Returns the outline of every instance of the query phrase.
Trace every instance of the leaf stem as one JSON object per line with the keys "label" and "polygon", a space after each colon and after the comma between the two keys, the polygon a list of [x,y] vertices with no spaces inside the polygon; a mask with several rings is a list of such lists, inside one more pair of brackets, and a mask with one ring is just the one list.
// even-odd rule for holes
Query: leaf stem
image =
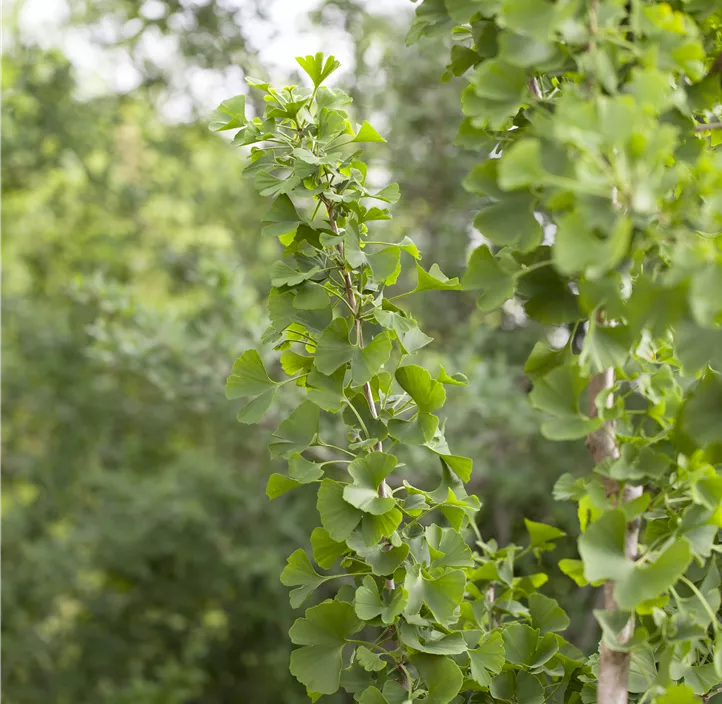
{"label": "leaf stem", "polygon": [[389,651],[385,648],[372,642],[360,640],[352,639],[347,639],[346,642],[364,646],[378,650],[385,654],[389,655]]}
{"label": "leaf stem", "polygon": [[535,263],[516,273],[514,277],[519,278],[527,274],[537,270],[553,264],[552,260],[550,259],[544,261]]}
{"label": "leaf stem", "polygon": [[319,439],[320,446],[326,447],[330,449],[334,449],[346,454],[356,459],[357,455],[350,451],[334,445],[325,443]]}
{"label": "leaf stem", "polygon": [[712,622],[711,625],[716,633],[720,632],[722,628],[711,606],[698,587],[686,577],[683,574],[680,579],[695,595],[699,600],[710,617]]}
{"label": "leaf stem", "polygon": [[370,434],[366,427],[364,422],[355,406],[348,400],[347,405],[352,411],[358,420],[367,438],[370,439]]}
{"label": "leaf stem", "polygon": [[282,386],[289,383],[308,376],[308,373],[305,373],[279,382],[275,382],[279,385],[277,386]]}

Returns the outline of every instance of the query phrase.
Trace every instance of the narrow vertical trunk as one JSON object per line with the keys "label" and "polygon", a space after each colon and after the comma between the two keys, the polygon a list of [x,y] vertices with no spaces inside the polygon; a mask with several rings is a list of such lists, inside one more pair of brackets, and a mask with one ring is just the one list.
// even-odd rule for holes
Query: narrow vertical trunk
{"label": "narrow vertical trunk", "polygon": [[[597,697],[597,704],[628,704],[629,653],[611,650],[603,641],[600,650]],[[596,463],[611,458],[615,459],[619,457],[619,451],[616,442],[614,421],[606,421],[603,426],[587,437],[586,444]],[[592,377],[589,387],[590,416],[598,417],[596,402],[597,396],[614,386],[614,369],[608,369]],[[627,524],[625,539],[625,551],[628,559],[635,560],[637,556],[640,523],[638,518]],[[642,487],[626,486],[620,496],[618,483],[607,479],[605,486],[608,495],[616,495],[619,502],[631,501],[641,495]],[[613,597],[614,583],[610,581],[604,585],[604,609],[609,610],[617,610],[617,605]],[[619,637],[620,642],[624,642],[631,638],[634,628],[634,617],[632,617]],[[606,406],[610,408],[613,404],[613,397],[611,393],[606,397]]]}
{"label": "narrow vertical trunk", "polygon": [[[364,347],[362,324],[358,316],[358,308],[352,280],[350,273],[344,269],[343,276],[345,290],[350,309],[353,315],[355,330],[359,347]],[[363,388],[365,397],[371,414],[374,419],[378,419],[378,412],[376,408],[370,383],[366,382]],[[334,233],[339,234],[331,203],[321,194],[320,199],[326,207],[330,225]],[[382,481],[378,489],[378,496],[383,499],[392,495],[385,480]],[[385,585],[388,590],[395,590],[395,583],[393,577],[385,579]],[[383,452],[383,445],[380,441],[374,445],[375,451]],[[343,244],[339,244],[339,251],[343,261],[344,255]]]}

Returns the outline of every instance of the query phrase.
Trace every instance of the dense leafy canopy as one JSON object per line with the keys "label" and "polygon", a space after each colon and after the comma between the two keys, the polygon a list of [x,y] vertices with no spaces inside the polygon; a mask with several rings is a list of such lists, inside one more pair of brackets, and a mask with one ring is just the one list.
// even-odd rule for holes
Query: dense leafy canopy
{"label": "dense leafy canopy", "polygon": [[[528,317],[546,325],[571,326],[567,348],[535,347],[527,366],[535,384],[530,401],[548,417],[541,429],[550,440],[585,438],[598,467],[589,479],[560,478],[557,495],[579,501],[580,559],[559,566],[579,583],[613,582],[606,610],[596,614],[604,634],[601,661],[586,660],[558,634],[570,621],[555,601],[534,591],[542,581],[512,576],[517,549],[476,541],[479,551],[465,555],[463,533],[479,505],[462,488],[471,475],[470,460],[450,454],[436,411],[443,406],[450,377],[442,368],[437,375],[405,358],[415,350],[405,342],[416,323],[386,292],[400,278],[400,247],[371,236],[372,222],[389,218],[388,209],[368,205],[367,170],[353,144],[383,140],[367,122],[355,127],[343,109],[349,99],[339,91],[318,89],[337,63],[319,56],[298,60],[313,82],[313,90],[262,88],[269,103],[263,116],[248,120],[225,112],[239,130],[233,142],[255,145],[247,170],[260,194],[273,196],[284,228],[274,232],[285,247],[284,274],[272,280],[271,325],[264,339],[285,352],[297,345],[312,360],[291,377],[311,395],[310,376],[338,374],[337,406],[320,405],[321,412],[341,412],[348,429],[348,450],[322,440],[315,421],[296,450],[332,446],[341,455],[319,485],[317,509],[349,579],[364,581],[348,598],[342,588],[333,604],[353,603],[357,617],[379,629],[376,639],[338,641],[357,645],[345,678],[332,667],[318,680],[312,671],[293,670],[314,697],[342,685],[363,701],[394,701],[399,685],[405,698],[450,703],[469,682],[474,701],[587,701],[608,696],[606,652],[623,652],[622,697],[642,693],[645,700],[687,696],[674,682],[683,680],[693,694],[706,694],[722,676],[717,657],[720,624],[701,586],[719,583],[716,542],[722,493],[718,471],[718,383],[713,339],[718,325],[714,270],[719,264],[715,237],[722,221],[714,186],[720,173],[713,125],[722,97],[715,61],[721,50],[718,11],[690,5],[686,15],[664,3],[545,3],[424,0],[408,40],[453,30],[455,43],[448,72],[469,77],[459,143],[487,154],[463,182],[467,190],[484,197],[474,224],[486,241],[474,252],[462,282],[416,262],[417,286],[406,292],[480,290],[479,306],[485,313],[518,296]],[[435,491],[393,481],[399,467],[386,446],[419,445],[440,458],[440,485]],[[290,311],[313,283],[327,292],[332,318],[303,319]],[[565,534],[554,527],[527,520],[531,552],[540,556]],[[689,612],[683,601],[691,592],[708,616],[683,636],[670,637]],[[437,508],[461,543],[459,548],[419,522]],[[371,566],[373,550],[404,551],[385,568]],[[319,577],[305,559],[298,584],[315,584]],[[685,339],[710,340],[709,351],[685,352]],[[361,687],[352,674],[357,666],[367,673]],[[272,315],[281,297],[287,314]]]}

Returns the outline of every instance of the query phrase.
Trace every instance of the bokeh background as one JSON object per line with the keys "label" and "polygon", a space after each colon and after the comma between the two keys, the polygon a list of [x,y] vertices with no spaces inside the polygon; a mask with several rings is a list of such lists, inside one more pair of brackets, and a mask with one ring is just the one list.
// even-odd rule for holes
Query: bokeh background
{"label": "bokeh background", "polygon": [[[257,342],[265,325],[268,266],[281,252],[276,242],[260,238],[259,216],[267,207],[242,178],[243,154],[206,129],[206,116],[221,100],[246,90],[243,75],[299,82],[294,56],[324,50],[345,62],[333,82],[353,95],[356,120],[369,119],[389,140],[369,153],[376,175],[399,182],[403,196],[388,227],[390,237],[410,236],[450,276],[460,273],[475,237],[470,225],[476,206],[459,184],[477,157],[452,146],[460,116],[458,79],[442,83],[447,47],[429,40],[407,49],[403,41],[414,7],[405,0],[70,0],[18,0],[5,3],[2,69],[3,383],[2,689],[6,704],[288,704],[305,701],[304,691],[286,671],[290,647],[286,633],[294,617],[278,577],[287,555],[306,541],[317,520],[312,492],[301,490],[269,503],[263,491],[273,465],[264,446],[283,414],[282,406],[258,428],[238,425],[222,386],[235,356]],[[553,502],[550,488],[561,472],[585,470],[590,460],[577,444],[548,443],[539,436],[538,420],[528,407],[523,362],[540,331],[512,307],[485,318],[463,294],[431,292],[413,310],[424,330],[435,338],[422,360],[467,373],[471,386],[454,391],[447,413],[447,435],[457,451],[475,459],[471,489],[484,503],[478,522],[485,538],[525,543],[523,516],[559,525],[570,533],[554,557],[573,556],[577,521],[570,506]],[[586,651],[596,645],[592,591],[575,588],[548,560],[549,581],[542,590],[560,600],[573,618],[569,638]]]}

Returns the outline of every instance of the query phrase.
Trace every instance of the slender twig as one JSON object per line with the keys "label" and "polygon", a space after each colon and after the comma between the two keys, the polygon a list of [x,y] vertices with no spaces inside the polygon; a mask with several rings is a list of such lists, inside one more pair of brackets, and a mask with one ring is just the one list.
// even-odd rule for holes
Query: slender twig
{"label": "slender twig", "polygon": [[718,130],[722,129],[722,122],[715,122],[717,123],[700,124],[696,126],[694,132],[699,133],[704,132],[710,130]]}
{"label": "slender twig", "polygon": [[[343,244],[338,247],[344,266],[342,274],[349,307],[353,315],[358,347],[363,348],[363,337],[362,322],[359,317],[359,313],[351,273],[347,270],[344,258]],[[338,234],[338,229],[333,210],[333,205],[324,194],[319,194],[319,198],[325,205],[330,225],[334,234]],[[379,418],[370,383],[369,381],[363,386],[364,395],[367,401],[371,415],[375,419]],[[379,498],[387,498],[391,495],[386,481],[382,480],[378,489]],[[395,589],[395,583],[393,578],[386,578],[385,583],[386,588],[390,590]],[[383,445],[380,440],[374,445],[374,449],[379,452],[383,451]]]}

